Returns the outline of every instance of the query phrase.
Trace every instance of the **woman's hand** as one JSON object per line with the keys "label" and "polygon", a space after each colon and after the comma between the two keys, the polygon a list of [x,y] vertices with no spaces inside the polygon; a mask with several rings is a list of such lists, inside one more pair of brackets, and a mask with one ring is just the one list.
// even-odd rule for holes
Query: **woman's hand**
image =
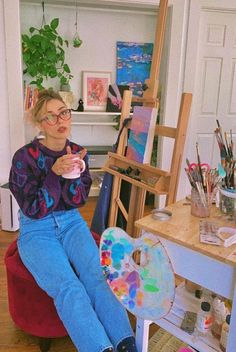
{"label": "woman's hand", "polygon": [[81,161],[84,157],[85,156],[87,151],[84,149],[82,150],[80,154],[72,154],[71,151],[71,147],[69,146],[68,145],[66,149],[67,153],[61,157],[59,157],[53,165],[52,167],[52,171],[57,175],[60,176],[64,174],[65,173],[69,173],[73,171],[76,165],[79,165],[79,168],[83,169],[83,164]]}

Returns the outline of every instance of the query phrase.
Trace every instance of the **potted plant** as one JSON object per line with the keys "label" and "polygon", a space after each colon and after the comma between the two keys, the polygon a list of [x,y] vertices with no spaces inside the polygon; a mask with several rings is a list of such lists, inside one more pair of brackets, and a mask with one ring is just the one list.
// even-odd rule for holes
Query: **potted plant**
{"label": "potted plant", "polygon": [[54,18],[50,24],[44,24],[41,28],[29,27],[29,34],[22,34],[22,48],[24,67],[23,74],[27,74],[34,79],[29,83],[32,85],[36,85],[38,89],[43,89],[45,82],[43,81],[49,78],[58,78],[60,82],[61,90],[64,85],[68,88],[70,80],[73,76],[69,67],[65,62],[65,54],[64,47],[68,47],[68,41],[61,37],[56,30],[59,24],[59,18]]}

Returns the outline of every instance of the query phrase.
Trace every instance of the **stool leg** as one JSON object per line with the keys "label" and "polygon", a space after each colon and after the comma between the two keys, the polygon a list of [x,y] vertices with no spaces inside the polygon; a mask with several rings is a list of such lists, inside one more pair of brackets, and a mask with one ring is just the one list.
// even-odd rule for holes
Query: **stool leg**
{"label": "stool leg", "polygon": [[48,352],[50,348],[51,344],[51,338],[39,338],[39,343],[40,351],[43,352]]}

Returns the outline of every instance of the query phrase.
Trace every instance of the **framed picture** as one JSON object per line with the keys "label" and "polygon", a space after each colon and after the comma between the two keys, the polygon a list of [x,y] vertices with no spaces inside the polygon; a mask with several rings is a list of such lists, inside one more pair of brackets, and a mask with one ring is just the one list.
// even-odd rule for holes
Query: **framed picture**
{"label": "framed picture", "polygon": [[108,94],[108,88],[111,83],[111,72],[93,71],[95,72],[89,71],[83,71],[83,92],[84,110],[91,111],[106,111],[107,100]]}

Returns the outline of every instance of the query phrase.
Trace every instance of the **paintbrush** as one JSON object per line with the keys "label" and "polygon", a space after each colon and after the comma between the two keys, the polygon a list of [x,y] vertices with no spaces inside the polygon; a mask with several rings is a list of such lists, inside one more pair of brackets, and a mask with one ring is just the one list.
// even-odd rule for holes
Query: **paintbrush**
{"label": "paintbrush", "polygon": [[204,189],[204,182],[201,166],[201,164],[199,151],[198,142],[196,144],[197,158],[199,170],[200,177],[203,189]]}

